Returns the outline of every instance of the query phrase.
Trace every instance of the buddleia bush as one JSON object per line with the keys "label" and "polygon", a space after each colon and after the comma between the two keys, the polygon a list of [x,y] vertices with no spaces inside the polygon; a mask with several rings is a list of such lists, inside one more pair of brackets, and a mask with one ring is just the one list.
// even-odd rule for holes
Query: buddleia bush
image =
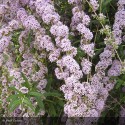
{"label": "buddleia bush", "polygon": [[[75,124],[88,125],[95,124],[99,121],[98,125],[105,121],[110,117],[114,117],[115,121],[118,116],[124,116],[124,102],[125,98],[124,94],[125,64],[125,43],[124,45],[125,37],[124,33],[125,21],[125,0],[119,0],[116,1],[112,0],[35,0],[1,0],[0,3],[0,83],[1,81],[0,88],[0,101],[1,117],[24,118],[30,117],[31,118],[38,117],[34,120],[37,124],[62,124],[61,122],[68,124]],[[41,118],[40,123],[38,123],[37,118]],[[119,123],[123,122],[121,119]],[[32,121],[30,124],[34,124]],[[56,119],[51,120],[56,117]]]}

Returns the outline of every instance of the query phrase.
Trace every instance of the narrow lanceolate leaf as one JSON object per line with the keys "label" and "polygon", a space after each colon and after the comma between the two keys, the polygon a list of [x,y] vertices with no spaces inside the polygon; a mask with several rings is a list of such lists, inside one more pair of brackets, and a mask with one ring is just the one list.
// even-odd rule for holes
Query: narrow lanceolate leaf
{"label": "narrow lanceolate leaf", "polygon": [[38,92],[30,92],[27,94],[31,96],[38,97],[45,98],[43,94]]}
{"label": "narrow lanceolate leaf", "polygon": [[30,84],[28,80],[24,74],[22,73],[21,73],[23,78],[25,81],[25,88],[26,86],[29,90],[30,88]]}
{"label": "narrow lanceolate leaf", "polygon": [[37,100],[38,106],[42,109],[44,109],[44,105],[43,101],[40,97],[36,97],[36,102]]}
{"label": "narrow lanceolate leaf", "polygon": [[60,100],[59,101],[58,99],[57,104],[63,107],[65,103],[64,101]]}
{"label": "narrow lanceolate leaf", "polygon": [[49,104],[49,112],[52,116],[56,116],[56,112],[55,108],[53,104]]}
{"label": "narrow lanceolate leaf", "polygon": [[29,100],[26,96],[25,98],[24,96],[22,104],[23,103],[24,103],[28,106],[26,107],[30,107],[34,112],[35,110],[35,109],[32,104],[30,100],[30,98]]}
{"label": "narrow lanceolate leaf", "polygon": [[37,115],[40,111],[41,108],[37,105],[35,109],[35,115]]}
{"label": "narrow lanceolate leaf", "polygon": [[60,97],[62,95],[60,93],[50,92],[45,92],[44,95],[45,97],[50,96]]}
{"label": "narrow lanceolate leaf", "polygon": [[10,95],[6,100],[8,101],[13,100],[17,100],[19,96],[18,94],[14,95]]}
{"label": "narrow lanceolate leaf", "polygon": [[19,99],[17,100],[12,100],[10,103],[8,109],[9,107],[9,112],[13,112],[21,103],[21,100]]}

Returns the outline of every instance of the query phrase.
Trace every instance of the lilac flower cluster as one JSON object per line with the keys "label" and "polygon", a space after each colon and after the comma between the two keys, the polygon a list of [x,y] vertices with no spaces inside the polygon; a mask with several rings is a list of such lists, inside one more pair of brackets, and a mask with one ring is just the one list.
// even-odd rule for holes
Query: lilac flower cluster
{"label": "lilac flower cluster", "polygon": [[[110,80],[110,76],[113,76],[112,71],[115,72],[115,76],[117,76],[120,74],[121,64],[120,65],[119,61],[114,61],[112,65],[112,59],[114,51],[113,47],[111,45],[107,44],[106,43],[106,47],[104,49],[103,53],[100,54],[100,60],[95,67],[96,73],[90,78],[90,82],[83,82],[81,85],[78,81],[75,83],[72,82],[72,84],[63,87],[62,89],[66,96],[65,98],[69,100],[70,98],[70,100],[66,105],[64,108],[65,113],[70,117],[78,116],[83,117],[99,117],[104,108],[105,104],[105,102],[108,96],[108,92],[114,87],[116,81]],[[82,37],[81,44],[81,48],[88,56],[93,57],[94,55],[94,44],[89,42],[92,40],[93,36],[92,32],[86,27],[89,25],[90,19],[84,12],[80,10],[76,3],[73,3],[76,7],[73,8],[73,16],[71,25],[72,29],[73,30],[77,30],[81,33],[83,38]],[[88,59],[83,59],[81,65],[82,65],[84,74],[89,74],[91,70],[92,63],[87,60]],[[97,1],[93,1],[94,0],[90,1],[91,6],[92,4],[93,11],[96,11],[98,7],[98,5]],[[108,76],[106,76],[105,72],[106,70],[111,64],[112,66],[108,72]],[[108,37],[111,36],[109,27],[107,26],[106,26],[105,30],[109,32]],[[101,15],[99,15],[100,18],[98,19],[102,20]],[[77,91],[74,90],[76,90],[74,86],[77,86]],[[86,92],[86,87],[87,85],[87,90],[90,92]],[[76,92],[75,96],[73,97],[74,94],[72,93]],[[82,95],[79,99],[79,94]],[[80,98],[84,98],[83,99],[81,102]],[[81,108],[80,106],[82,105],[83,107]],[[86,120],[83,122],[86,123]],[[76,85],[73,86],[73,83],[74,84]],[[73,98],[72,100],[71,102],[71,98]],[[77,99],[77,103],[76,101]]]}
{"label": "lilac flower cluster", "polygon": [[[91,86],[88,84],[90,83],[80,83],[79,79],[80,80],[83,76],[83,74],[81,70],[79,65],[73,58],[76,54],[77,53],[75,48],[71,46],[70,40],[68,38],[69,31],[67,27],[68,26],[63,25],[59,20],[55,24],[55,20],[51,20],[52,25],[50,29],[51,34],[56,37],[55,42],[56,40],[56,45],[62,52],[66,52],[67,55],[63,56],[61,59],[57,60],[57,64],[58,68],[55,69],[55,73],[58,79],[62,79],[66,82],[65,83],[62,87],[61,85],[61,89],[65,94],[64,96],[67,101],[66,105],[64,107],[64,111],[69,117],[72,116],[86,116],[87,114],[87,107],[91,106],[90,105],[86,105],[83,103],[82,96],[85,95],[88,99],[88,101],[90,96],[95,94],[91,93]],[[52,15],[56,15],[53,5],[48,2],[41,3],[43,2],[37,1],[36,2],[36,11],[41,17],[45,23],[46,23],[43,18],[47,13],[49,11]],[[85,45],[83,48],[88,55],[92,57],[94,52],[94,48],[93,44],[89,44],[91,45]],[[91,63],[86,71],[82,71],[88,73],[90,69]],[[85,31],[86,39],[89,34],[89,31],[87,35]],[[71,54],[70,51],[73,49],[74,50]],[[84,106],[86,106],[86,110],[85,111],[84,108]],[[84,25],[85,24],[85,20],[83,20]],[[90,88],[90,90],[88,93],[88,88]],[[46,8],[50,8],[49,9],[46,11]],[[79,98],[79,101],[76,99]],[[72,109],[69,108],[73,107],[72,108]],[[85,66],[84,63],[83,65]],[[83,90],[83,95],[82,93]],[[79,103],[80,100],[80,105]],[[86,103],[88,104],[87,101]],[[72,112],[73,109],[73,114]],[[44,7],[45,9],[43,9]],[[83,85],[85,84],[85,86]],[[83,113],[83,109],[84,111]],[[93,91],[94,93],[94,90]],[[88,115],[89,117],[89,114]]]}
{"label": "lilac flower cluster", "polygon": [[116,14],[115,13],[115,18],[113,28],[113,33],[115,41],[116,44],[119,45],[121,44],[123,39],[122,36],[122,29],[124,28],[125,24],[125,18],[124,17],[125,13],[124,9],[125,1],[123,0],[119,0],[118,3],[118,10]]}
{"label": "lilac flower cluster", "polygon": [[91,70],[92,63],[86,59],[83,59],[81,63],[83,73],[85,74],[89,74]]}
{"label": "lilac flower cluster", "polygon": [[99,6],[98,1],[96,0],[90,0],[90,3],[94,11],[98,10]]}
{"label": "lilac flower cluster", "polygon": [[20,6],[19,0],[3,0],[3,1],[0,7],[1,13],[0,15],[2,16],[3,20],[8,22],[9,21],[10,21],[15,18],[16,14],[17,11]]}
{"label": "lilac flower cluster", "polygon": [[[28,88],[23,86],[22,83],[26,82],[25,81],[22,75],[22,72],[28,80],[30,83],[35,82],[36,84],[36,88],[37,88],[39,92],[43,93],[46,91],[42,90],[46,87],[47,81],[45,78],[45,75],[47,72],[48,71],[46,66],[40,61],[40,57],[41,58],[43,59],[42,52],[40,55],[34,56],[35,55],[31,54],[31,50],[33,46],[30,47],[30,49],[25,45],[26,40],[26,36],[27,38],[30,31],[30,30],[34,30],[32,31],[37,34],[40,30],[41,28],[42,30],[41,26],[34,16],[28,14],[24,8],[18,8],[16,12],[15,13],[16,15],[15,20],[11,20],[8,24],[9,25],[2,26],[2,28],[0,30],[0,40],[1,48],[0,46],[1,60],[1,67],[2,65],[3,69],[6,69],[8,74],[6,76],[3,71],[3,75],[1,81],[3,82],[3,86],[1,86],[7,90],[5,90],[3,89],[1,97],[1,100],[3,97],[5,101],[2,102],[3,107],[7,110],[7,105],[10,105],[6,101],[9,91],[7,88],[11,86],[13,86],[17,89],[24,94],[28,93],[29,92]],[[13,32],[20,28],[24,28],[24,31],[22,31],[19,37],[19,42],[20,48],[19,46],[19,51],[23,58],[21,62],[20,63],[20,67],[15,67],[15,58],[12,54],[13,49],[9,47],[13,46],[13,42],[11,41]],[[20,106],[9,115],[14,117],[21,116],[19,117],[23,116],[25,117],[26,112],[27,114],[27,116],[33,116],[35,115],[32,109]],[[39,68],[40,69],[36,71],[35,68],[37,65]],[[33,105],[36,106],[36,101],[33,101]],[[44,113],[42,112],[37,115],[44,115]],[[50,50],[50,46],[52,45],[49,45],[47,49],[48,50]],[[24,5],[23,1],[20,3]],[[5,112],[5,115],[9,114]],[[44,38],[47,39],[47,37]],[[6,56],[4,55],[7,54]],[[10,79],[12,80],[7,80]]]}
{"label": "lilac flower cluster", "polygon": [[[64,108],[65,113],[68,114],[69,117],[99,117],[104,107],[105,102],[108,96],[108,91],[110,91],[113,87],[114,84],[109,79],[105,82],[106,86],[103,84],[103,78],[108,78],[106,77],[105,76],[105,70],[108,66],[112,64],[112,58],[111,60],[112,54],[112,52],[109,56],[110,51],[108,52],[107,50],[107,56],[106,54],[105,56],[106,52],[102,53],[100,56],[101,61],[97,64],[96,69],[97,73],[91,78],[90,77],[90,82],[86,82],[80,83],[80,82],[75,80],[75,78],[70,84],[70,82],[65,85],[61,88],[64,93],[65,93],[65,98],[70,101],[68,101]],[[76,7],[73,8],[73,16],[71,25],[73,30],[77,30],[81,33],[82,37],[80,48],[90,57],[92,58],[94,55],[94,44],[89,42],[92,40],[93,36],[92,32],[86,27],[89,25],[90,21],[90,19],[88,15],[87,15],[81,10],[79,8],[76,3]],[[81,63],[83,73],[85,74],[89,74],[91,70],[92,63],[88,60],[84,58]],[[106,65],[103,69],[103,64],[107,64]],[[91,1],[91,4],[95,3],[93,2],[95,1]],[[95,6],[95,12],[97,6]],[[86,120],[83,122],[86,123]],[[106,62],[109,61],[109,63]],[[106,83],[107,81],[107,85]]]}
{"label": "lilac flower cluster", "polygon": [[108,76],[119,76],[121,73],[122,66],[120,61],[118,60],[114,60],[111,67],[108,71]]}
{"label": "lilac flower cluster", "polygon": [[[80,43],[82,44],[80,46],[81,48],[88,56],[93,57],[94,55],[94,43],[90,43],[91,39],[92,41],[93,35],[89,28],[86,27],[89,25],[90,21],[90,17],[87,15],[86,15],[84,11],[79,8],[79,4],[78,3],[74,3],[75,6],[72,10],[73,15],[71,24],[72,30],[78,30],[82,36],[84,38],[82,38]],[[89,62],[89,59],[88,62],[90,63],[92,62]],[[71,4],[70,1],[69,3]]]}

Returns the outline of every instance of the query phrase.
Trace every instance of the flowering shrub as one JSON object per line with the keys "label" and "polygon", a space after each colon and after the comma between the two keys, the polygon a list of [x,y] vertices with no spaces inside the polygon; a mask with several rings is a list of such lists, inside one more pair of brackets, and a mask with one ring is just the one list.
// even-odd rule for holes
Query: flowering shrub
{"label": "flowering shrub", "polygon": [[[0,106],[2,117],[40,117],[44,118],[43,123],[47,123],[47,118],[56,116],[62,118],[67,117],[65,121],[67,125],[72,124],[90,125],[98,121],[104,122],[106,117],[124,116],[124,97],[125,63],[125,57],[124,46],[125,37],[124,33],[125,23],[125,0],[119,0],[117,1],[111,0],[53,0],[2,0],[0,2],[0,79],[1,83],[0,87],[1,101]],[[102,117],[105,117],[101,120],[98,120]],[[79,117],[82,119],[79,122]],[[53,123],[55,125],[57,121]]]}

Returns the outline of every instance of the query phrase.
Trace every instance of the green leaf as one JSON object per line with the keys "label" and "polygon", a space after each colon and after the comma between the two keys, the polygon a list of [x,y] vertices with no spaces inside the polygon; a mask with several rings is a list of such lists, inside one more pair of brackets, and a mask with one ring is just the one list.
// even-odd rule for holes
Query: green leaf
{"label": "green leaf", "polygon": [[106,6],[113,0],[106,0],[108,1],[103,0],[103,6],[107,7]]}
{"label": "green leaf", "polygon": [[45,98],[43,94],[38,92],[32,92],[32,91],[27,94],[31,96],[32,96]]}
{"label": "green leaf", "polygon": [[11,95],[6,99],[7,101],[14,100],[18,99],[19,95],[17,94],[15,95]]}
{"label": "green leaf", "polygon": [[63,107],[65,103],[63,102],[65,101],[59,100],[57,102],[58,106],[59,104],[62,108]]}
{"label": "green leaf", "polygon": [[80,57],[82,57],[86,55],[84,52],[84,51],[81,50],[81,48],[77,48],[77,55]]}
{"label": "green leaf", "polygon": [[21,72],[22,76],[25,81],[24,86],[28,88],[28,89],[32,88],[30,86],[30,84],[28,80],[25,75]]}
{"label": "green leaf", "polygon": [[43,101],[40,97],[36,97],[36,102],[37,100],[38,105],[41,109],[45,109]]}
{"label": "green leaf", "polygon": [[28,37],[26,41],[27,41],[27,44],[30,48],[30,44],[32,41],[32,37],[33,33],[31,29],[28,35]]}
{"label": "green leaf", "polygon": [[20,62],[22,57],[20,56],[22,55],[17,55],[16,60],[17,63]]}
{"label": "green leaf", "polygon": [[30,98],[29,100],[26,96],[25,98],[24,96],[22,104],[23,103],[24,103],[29,107],[35,112],[35,110],[30,100]]}
{"label": "green leaf", "polygon": [[37,105],[35,109],[35,115],[36,115],[40,112],[41,108]]}
{"label": "green leaf", "polygon": [[115,87],[117,89],[119,89],[124,82],[123,80],[119,79],[118,78],[117,83]]}
{"label": "green leaf", "polygon": [[39,112],[40,111],[40,107],[37,105],[35,109],[35,114],[36,116]]}
{"label": "green leaf", "polygon": [[45,97],[52,96],[56,97],[60,97],[62,95],[60,93],[50,92],[45,92],[44,95]]}
{"label": "green leaf", "polygon": [[3,57],[6,63],[7,60],[8,62],[9,56],[7,53],[3,53]]}
{"label": "green leaf", "polygon": [[12,81],[14,77],[12,76],[8,76],[8,80],[11,81]]}
{"label": "green leaf", "polygon": [[50,91],[51,89],[51,85],[53,82],[52,76],[50,76],[47,78],[47,82],[46,91]]}
{"label": "green leaf", "polygon": [[53,104],[49,104],[49,112],[50,116],[56,116],[56,114],[57,114]]}
{"label": "green leaf", "polygon": [[2,100],[0,98],[0,104],[2,104]]}
{"label": "green leaf", "polygon": [[21,100],[17,99],[19,100],[12,100],[9,105],[8,108],[9,108],[9,112],[13,112],[21,103]]}
{"label": "green leaf", "polygon": [[[110,3],[112,0],[102,0],[102,4],[100,5],[100,9],[102,9],[102,11],[103,13],[106,13],[109,8]],[[100,11],[101,11],[101,10]]]}
{"label": "green leaf", "polygon": [[100,48],[100,49],[96,51],[94,56],[93,58],[94,60],[97,56],[98,55],[103,51],[103,48]]}

